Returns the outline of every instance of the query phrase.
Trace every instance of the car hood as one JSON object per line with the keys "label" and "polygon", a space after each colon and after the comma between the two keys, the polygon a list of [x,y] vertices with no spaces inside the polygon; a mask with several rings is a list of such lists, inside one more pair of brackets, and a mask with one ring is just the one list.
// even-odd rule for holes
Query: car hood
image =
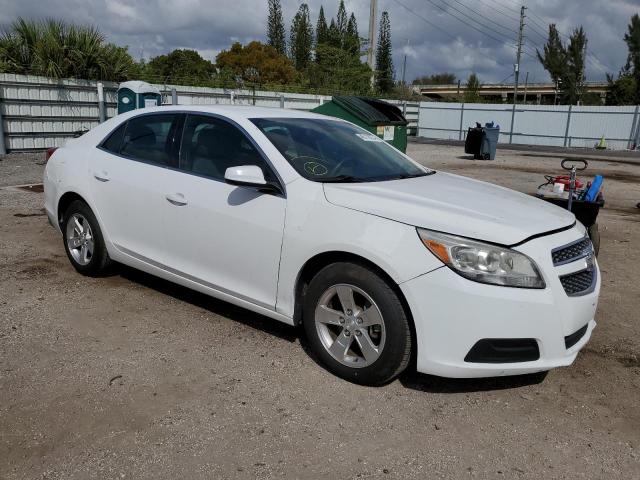
{"label": "car hood", "polygon": [[439,172],[435,174],[413,178],[389,181],[362,183],[324,183],[325,198],[332,204],[364,212],[415,226],[505,245],[516,244],[532,236],[571,226],[576,220],[572,213],[537,198],[499,186],[452,174]]}

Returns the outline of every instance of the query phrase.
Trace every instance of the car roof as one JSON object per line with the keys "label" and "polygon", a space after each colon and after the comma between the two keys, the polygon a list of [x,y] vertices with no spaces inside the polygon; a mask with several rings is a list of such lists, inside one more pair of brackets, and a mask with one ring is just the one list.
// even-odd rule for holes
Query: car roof
{"label": "car roof", "polygon": [[307,111],[269,107],[261,107],[241,105],[166,105],[168,106],[153,107],[131,111],[131,115],[155,112],[165,112],[174,111],[200,113],[209,113],[221,115],[236,120],[240,119],[263,118],[308,118],[327,119],[327,115],[318,114]]}

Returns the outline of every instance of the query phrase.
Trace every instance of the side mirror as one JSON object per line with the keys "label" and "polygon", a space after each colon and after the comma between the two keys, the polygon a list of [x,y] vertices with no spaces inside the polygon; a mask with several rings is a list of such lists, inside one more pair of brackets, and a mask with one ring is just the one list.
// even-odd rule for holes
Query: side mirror
{"label": "side mirror", "polygon": [[226,183],[233,185],[240,186],[256,187],[260,191],[279,193],[282,193],[281,188],[277,185],[266,181],[262,169],[255,165],[244,165],[242,166],[230,167],[226,169],[224,178]]}
{"label": "side mirror", "polygon": [[224,177],[226,182],[232,185],[245,186],[253,186],[258,187],[265,186],[267,183],[264,177],[263,171],[260,167],[253,165],[246,165],[244,166],[239,166],[227,168]]}

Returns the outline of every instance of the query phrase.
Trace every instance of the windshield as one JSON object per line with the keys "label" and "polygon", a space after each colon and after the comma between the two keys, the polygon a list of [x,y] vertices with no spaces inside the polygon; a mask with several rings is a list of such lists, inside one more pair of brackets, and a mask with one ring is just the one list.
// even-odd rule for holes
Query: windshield
{"label": "windshield", "polygon": [[327,119],[287,118],[260,118],[251,120],[267,137],[302,177],[319,182],[365,182],[389,180],[427,175],[433,172],[409,159],[379,137],[349,123]]}

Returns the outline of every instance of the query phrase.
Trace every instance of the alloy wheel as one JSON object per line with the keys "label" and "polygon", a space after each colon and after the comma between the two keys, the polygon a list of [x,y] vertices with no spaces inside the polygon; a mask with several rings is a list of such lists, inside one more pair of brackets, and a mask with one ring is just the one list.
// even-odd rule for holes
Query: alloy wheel
{"label": "alloy wheel", "polygon": [[355,286],[347,284],[340,284],[329,287],[321,296],[315,309],[315,324],[317,332],[322,344],[328,353],[336,360],[342,364],[354,368],[366,367],[374,363],[380,356],[383,350],[386,336],[384,320],[380,310],[371,297],[363,290]]}
{"label": "alloy wheel", "polygon": [[67,245],[69,252],[75,261],[80,265],[84,266],[90,263],[94,252],[94,239],[91,227],[87,219],[82,214],[74,213],[68,220],[66,229]]}

